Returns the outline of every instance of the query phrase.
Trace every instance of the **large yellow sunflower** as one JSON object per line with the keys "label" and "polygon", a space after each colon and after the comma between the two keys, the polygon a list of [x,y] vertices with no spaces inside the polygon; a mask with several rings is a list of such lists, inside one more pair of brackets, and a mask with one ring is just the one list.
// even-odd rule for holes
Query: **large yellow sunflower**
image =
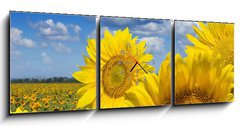
{"label": "large yellow sunflower", "polygon": [[152,98],[154,102],[155,105],[164,105],[171,104],[171,65],[170,61],[171,61],[170,57],[170,53],[169,52],[166,58],[162,63],[158,72],[158,75],[156,74],[155,73],[146,75],[147,78],[145,82],[145,87],[148,92]]}
{"label": "large yellow sunflower", "polygon": [[184,58],[181,57],[180,54],[176,54],[175,59],[175,104],[197,104],[206,103],[225,102],[229,102],[233,101],[233,75],[234,77],[233,68],[232,64],[225,65],[222,61],[222,56],[219,54],[215,55],[212,51],[196,51],[198,50],[193,51],[187,50],[186,52],[188,56]]}
{"label": "large yellow sunflower", "polygon": [[[144,83],[141,81],[146,73],[155,69],[146,63],[151,61],[153,57],[151,54],[145,54],[146,46],[146,41],[137,42],[137,37],[133,38],[129,31],[127,27],[124,31],[120,30],[116,31],[114,35],[107,30],[105,30],[103,39],[101,39],[101,58],[100,62],[101,66],[101,86],[100,106],[102,109],[107,108],[120,108],[125,107],[148,106],[153,106],[154,102],[149,93],[145,90]],[[140,68],[140,63],[145,70]]]}
{"label": "large yellow sunflower", "polygon": [[212,51],[215,56],[219,54],[220,54],[225,64],[233,64],[234,62],[234,24],[214,23],[207,23],[205,24],[201,22],[199,22],[199,28],[195,26],[193,26],[193,28],[198,37],[195,37],[189,34],[186,35],[189,40],[195,45],[193,46],[187,46],[187,49],[192,50],[200,49],[201,50],[208,51]]}
{"label": "large yellow sunflower", "polygon": [[96,107],[96,43],[95,39],[88,39],[88,46],[86,47],[88,54],[90,57],[84,56],[83,54],[86,65],[84,66],[79,66],[80,70],[76,72],[74,72],[72,76],[82,84],[82,87],[76,92],[81,96],[79,99],[77,104],[77,108],[84,109],[95,109]]}

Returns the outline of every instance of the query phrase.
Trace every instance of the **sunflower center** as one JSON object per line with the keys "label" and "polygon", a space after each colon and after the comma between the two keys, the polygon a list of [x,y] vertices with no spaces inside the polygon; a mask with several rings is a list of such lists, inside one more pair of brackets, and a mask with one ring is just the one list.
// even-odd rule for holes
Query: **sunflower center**
{"label": "sunflower center", "polygon": [[109,77],[111,78],[109,78],[112,85],[112,86],[116,87],[121,85],[123,82],[126,76],[126,67],[122,64],[114,63],[110,71],[110,75]]}
{"label": "sunflower center", "polygon": [[109,97],[114,98],[122,97],[128,89],[132,86],[133,74],[130,73],[130,66],[128,62],[127,64],[127,60],[124,56],[120,55],[118,56],[113,57],[104,65],[102,73],[102,85],[104,93],[108,95]]}
{"label": "sunflower center", "polygon": [[214,101],[215,100],[209,97],[208,96],[205,92],[201,91],[198,87],[198,89],[196,89],[192,91],[187,91],[183,93],[177,94],[175,101],[176,104],[194,104],[209,103],[213,103]]}
{"label": "sunflower center", "polygon": [[225,62],[225,64],[233,64],[234,60],[234,56],[233,58],[234,53],[233,49],[234,49],[233,45],[233,41],[228,40],[220,41],[219,39],[219,43],[216,45],[215,46],[213,49],[213,50],[215,53],[216,54],[220,53],[219,54],[221,55]]}

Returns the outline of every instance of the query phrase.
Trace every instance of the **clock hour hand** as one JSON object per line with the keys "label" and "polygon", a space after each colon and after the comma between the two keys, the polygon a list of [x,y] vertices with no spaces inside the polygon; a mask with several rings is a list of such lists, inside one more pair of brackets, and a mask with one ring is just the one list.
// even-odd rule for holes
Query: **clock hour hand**
{"label": "clock hour hand", "polygon": [[133,68],[134,69],[138,63],[138,61],[136,61],[136,62],[132,68],[131,68],[130,72],[132,72]]}

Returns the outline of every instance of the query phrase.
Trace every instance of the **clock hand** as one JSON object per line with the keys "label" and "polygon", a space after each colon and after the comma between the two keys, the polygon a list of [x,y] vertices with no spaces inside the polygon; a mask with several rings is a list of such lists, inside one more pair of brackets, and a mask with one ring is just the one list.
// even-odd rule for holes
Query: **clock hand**
{"label": "clock hand", "polygon": [[132,68],[131,68],[130,72],[134,69],[137,64],[143,69],[146,74],[148,74],[146,70],[140,65],[142,64],[138,64],[140,63],[129,53],[128,53],[131,58],[135,61],[136,61],[136,62]]}
{"label": "clock hand", "polygon": [[136,59],[129,53],[129,56],[135,61],[137,62],[135,64],[130,71],[131,72],[137,64],[143,69],[146,74],[148,74],[146,70],[142,67]]}
{"label": "clock hand", "polygon": [[146,70],[137,62],[138,65],[143,69],[146,74],[148,74]]}
{"label": "clock hand", "polygon": [[138,63],[138,60],[131,69],[130,72],[132,72],[132,71]]}

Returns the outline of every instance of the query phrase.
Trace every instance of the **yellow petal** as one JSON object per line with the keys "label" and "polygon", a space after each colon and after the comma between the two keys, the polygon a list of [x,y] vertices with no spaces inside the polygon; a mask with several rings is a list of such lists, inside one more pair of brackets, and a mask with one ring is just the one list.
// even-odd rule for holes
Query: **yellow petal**
{"label": "yellow petal", "polygon": [[88,84],[86,83],[92,83],[96,82],[96,80],[95,69],[91,69],[87,70],[74,72],[72,76],[78,81],[82,83]]}
{"label": "yellow petal", "polygon": [[81,108],[81,109],[93,102],[96,98],[96,88],[92,88],[90,89],[84,94],[83,95],[78,101],[77,106],[77,108]]}
{"label": "yellow petal", "polygon": [[197,47],[207,50],[209,50],[209,47],[208,47],[200,42],[198,39],[189,34],[186,35],[186,36],[189,40],[190,41]]}
{"label": "yellow petal", "polygon": [[145,88],[144,90],[144,86],[139,86],[143,83],[139,82],[140,84],[137,86],[133,87],[127,91],[125,97],[126,95],[126,99],[131,101],[131,102],[137,106],[154,106],[154,103],[152,99],[146,90]]}

